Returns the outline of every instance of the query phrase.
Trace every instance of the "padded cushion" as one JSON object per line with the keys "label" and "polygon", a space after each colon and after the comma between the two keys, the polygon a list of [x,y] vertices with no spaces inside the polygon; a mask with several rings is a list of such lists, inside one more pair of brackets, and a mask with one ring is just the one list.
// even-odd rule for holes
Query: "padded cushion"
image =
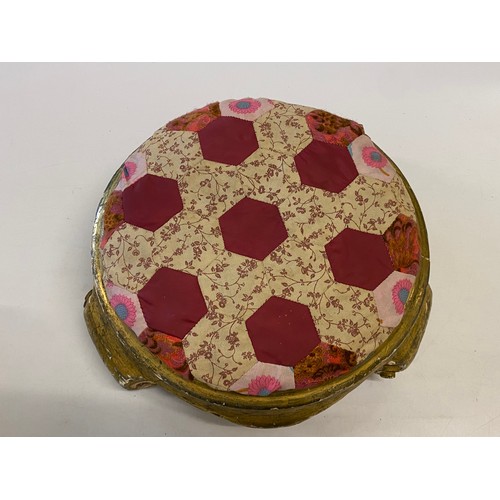
{"label": "padded cushion", "polygon": [[248,98],[212,103],[169,122],[137,149],[122,165],[120,177],[104,205],[101,249],[107,296],[118,317],[133,330],[147,350],[184,378],[194,378],[221,390],[263,396],[279,391],[309,388],[349,372],[390,336],[400,321],[419,268],[420,250],[414,205],[393,164],[374,144],[360,124],[324,111],[274,100]]}

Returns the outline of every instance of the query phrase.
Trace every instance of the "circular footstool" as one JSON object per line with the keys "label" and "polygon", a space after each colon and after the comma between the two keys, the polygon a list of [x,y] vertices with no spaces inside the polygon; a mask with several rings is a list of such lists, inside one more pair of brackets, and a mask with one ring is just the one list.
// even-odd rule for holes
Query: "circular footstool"
{"label": "circular footstool", "polygon": [[374,372],[388,379],[413,362],[430,312],[429,251],[424,221],[416,198],[396,165],[366,134],[360,124],[319,109],[267,99],[244,98],[213,103],[168,122],[131,154],[113,176],[99,205],[94,226],[92,256],[95,285],[84,301],[87,327],[102,358],[118,382],[128,390],[158,385],[197,407],[243,425],[269,428],[298,423],[334,404]]}

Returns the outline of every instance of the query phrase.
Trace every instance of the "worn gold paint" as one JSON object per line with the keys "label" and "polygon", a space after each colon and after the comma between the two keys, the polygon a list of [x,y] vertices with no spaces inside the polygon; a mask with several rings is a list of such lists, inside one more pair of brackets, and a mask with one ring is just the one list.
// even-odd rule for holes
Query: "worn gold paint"
{"label": "worn gold paint", "polygon": [[137,389],[157,385],[199,408],[239,424],[254,427],[276,427],[296,424],[326,409],[346,395],[373,373],[378,373],[385,378],[393,378],[396,372],[406,369],[415,357],[425,330],[431,307],[432,293],[428,284],[430,268],[428,241],[424,219],[414,194],[401,172],[395,167],[402,179],[414,204],[419,232],[422,258],[418,275],[408,298],[403,319],[387,340],[375,350],[360,364],[348,373],[316,387],[298,390],[284,391],[265,397],[251,396],[216,390],[196,380],[188,381],[172,371],[142,345],[133,331],[120,321],[106,298],[102,272],[102,265],[99,244],[102,231],[104,203],[116,184],[121,171],[115,174],[105,191],[96,216],[93,235],[93,259],[94,289],[85,297],[84,314],[89,332],[101,357],[117,381],[127,389]]}

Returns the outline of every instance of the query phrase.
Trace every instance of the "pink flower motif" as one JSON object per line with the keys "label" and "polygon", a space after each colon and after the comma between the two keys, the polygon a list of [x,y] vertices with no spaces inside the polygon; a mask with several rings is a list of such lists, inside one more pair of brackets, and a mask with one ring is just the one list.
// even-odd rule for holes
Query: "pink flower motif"
{"label": "pink flower motif", "polygon": [[116,294],[110,299],[110,303],[113,308],[120,319],[125,322],[128,326],[132,327],[136,320],[136,308],[132,300],[124,295]]}
{"label": "pink flower motif", "polygon": [[371,146],[365,146],[362,151],[362,157],[365,163],[370,167],[378,169],[383,173],[388,176],[390,175],[382,169],[387,165],[388,161],[386,157],[379,152],[375,147]]}
{"label": "pink flower motif", "polygon": [[126,161],[124,165],[122,171],[122,178],[127,181],[129,180],[136,171],[137,167],[136,163],[132,161]]}
{"label": "pink flower motif", "polygon": [[403,314],[406,302],[410,291],[412,286],[412,282],[408,279],[402,279],[397,282],[393,287],[392,292],[392,297],[393,303],[398,314]]}
{"label": "pink flower motif", "polygon": [[99,245],[101,249],[104,249],[109,238],[111,237],[112,233],[111,231],[105,231],[103,235]]}
{"label": "pink flower motif", "polygon": [[261,103],[257,100],[249,98],[233,101],[229,105],[230,110],[235,113],[242,114],[248,114],[253,113],[261,107]]}
{"label": "pink flower motif", "polygon": [[281,384],[279,380],[271,376],[267,375],[262,375],[255,378],[251,380],[248,389],[248,394],[251,395],[266,396],[277,390],[281,389]]}

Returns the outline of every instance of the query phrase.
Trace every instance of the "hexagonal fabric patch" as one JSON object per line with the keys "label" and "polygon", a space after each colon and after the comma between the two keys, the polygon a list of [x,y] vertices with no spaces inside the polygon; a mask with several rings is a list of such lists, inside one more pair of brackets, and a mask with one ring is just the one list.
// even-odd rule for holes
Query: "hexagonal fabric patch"
{"label": "hexagonal fabric patch", "polygon": [[206,305],[199,286],[197,277],[183,272],[168,268],[160,268],[138,293],[139,299],[147,325],[153,330],[169,334],[180,339],[184,338],[207,312]]}
{"label": "hexagonal fabric patch", "polygon": [[368,290],[374,290],[393,270],[393,265],[382,236],[366,233],[348,228],[344,230],[326,245],[325,249],[336,281],[342,283],[359,287]]}
{"label": "hexagonal fabric patch", "polygon": [[333,276],[330,265],[322,248],[311,245],[290,236],[285,242],[277,247],[263,262],[267,284],[272,295],[292,300],[310,307],[312,314],[320,297],[320,291],[324,290],[333,280]]}
{"label": "hexagonal fabric patch", "polygon": [[299,303],[273,296],[266,301],[246,322],[247,329],[258,360],[262,362],[286,366],[293,366],[311,352],[320,342],[314,322],[308,307]]}
{"label": "hexagonal fabric patch", "polygon": [[233,165],[237,165],[259,148],[258,143],[252,123],[238,118],[230,117],[220,117],[209,124],[198,132],[202,153],[204,158],[215,162]]}
{"label": "hexagonal fabric patch", "polygon": [[388,327],[396,327],[402,319],[408,297],[415,280],[415,276],[402,273],[396,271],[389,275],[374,291],[374,295],[378,313],[383,326]]}
{"label": "hexagonal fabric patch", "polygon": [[200,273],[198,280],[208,308],[210,318],[214,318],[218,315],[223,315],[228,319],[246,319],[259,307],[263,304],[271,294],[267,286],[266,270],[263,263],[251,258],[233,254],[223,251]]}
{"label": "hexagonal fabric patch", "polygon": [[277,391],[295,389],[294,372],[292,368],[284,366],[258,362],[248,371],[234,384],[230,388],[230,390],[250,395],[265,396]]}
{"label": "hexagonal fabric patch", "polygon": [[217,218],[227,211],[248,193],[248,188],[243,182],[241,178],[238,174],[238,169],[231,166],[218,164],[203,159],[199,164],[189,170],[184,176],[179,179],[179,187],[181,196],[185,209],[204,217],[212,217]]}
{"label": "hexagonal fabric patch", "polygon": [[157,265],[154,255],[155,241],[155,233],[124,222],[112,233],[103,250],[103,282],[110,281],[114,284],[135,293],[146,284],[157,269],[162,266]]}
{"label": "hexagonal fabric patch", "polygon": [[349,150],[358,171],[362,175],[376,178],[385,182],[390,182],[395,175],[395,171],[387,157],[377,149],[369,137],[365,135],[361,135],[354,140],[349,146]]}
{"label": "hexagonal fabric patch", "polygon": [[201,216],[187,210],[183,210],[154,233],[155,238],[152,253],[153,261],[161,267],[167,267],[186,272],[190,274],[197,275],[214,259],[223,251],[223,242],[217,220]]}
{"label": "hexagonal fabric patch", "polygon": [[328,143],[346,146],[354,140],[364,132],[363,126],[353,121],[328,112],[320,109],[316,109],[307,114],[306,120],[314,139]]}
{"label": "hexagonal fabric patch", "polygon": [[277,206],[245,197],[219,218],[219,222],[225,246],[228,251],[256,259],[262,260],[287,238],[288,234]]}
{"label": "hexagonal fabric patch", "polygon": [[294,372],[296,387],[299,388],[312,387],[326,381],[340,376],[350,371],[356,364],[356,353],[331,345],[322,342],[311,351],[307,356],[294,366]]}
{"label": "hexagonal fabric patch", "polygon": [[184,378],[188,380],[193,378],[190,372],[186,359],[181,340],[179,338],[160,332],[154,331],[149,328],[145,328],[139,336],[139,339],[149,351],[169,367]]}
{"label": "hexagonal fabric patch", "polygon": [[131,224],[151,231],[155,231],[169,220],[169,219],[182,210],[183,206],[178,187],[177,181],[148,174],[124,190],[123,195],[123,200],[124,220]]}
{"label": "hexagonal fabric patch", "polygon": [[332,345],[354,352],[358,355],[358,361],[376,348],[382,341],[386,339],[390,332],[379,325],[379,319],[375,302],[372,291],[333,281],[327,289],[320,292],[320,296],[316,301],[316,307],[309,307],[321,340],[327,344]]}
{"label": "hexagonal fabric patch", "polygon": [[300,176],[302,183],[310,186],[337,193],[341,191],[353,181],[357,177],[358,172],[351,156],[347,148],[342,146],[313,140],[305,149],[295,156],[295,164]]}
{"label": "hexagonal fabric patch", "polygon": [[342,203],[342,198],[338,194],[309,186],[301,185],[296,192],[290,194],[288,198],[280,206],[280,211],[290,236],[294,236],[306,243],[313,244],[322,248],[327,243],[337,234],[348,225],[349,220],[345,218]]}
{"label": "hexagonal fabric patch", "polygon": [[166,124],[164,129],[175,131],[190,131],[197,132],[201,130],[221,115],[220,110],[219,103],[215,102],[207,105],[205,107],[194,110],[171,121]]}
{"label": "hexagonal fabric patch", "polygon": [[419,267],[421,253],[418,232],[418,227],[413,219],[400,213],[388,229],[384,232],[383,237],[389,252],[395,270],[406,273],[417,275]]}
{"label": "hexagonal fabric patch", "polygon": [[256,119],[272,109],[274,105],[271,100],[263,98],[256,99],[250,98],[245,98],[236,100],[232,99],[220,102],[220,108],[222,116],[231,116],[245,120],[252,121]]}
{"label": "hexagonal fabric patch", "polygon": [[199,322],[189,334],[184,337],[183,346],[188,364],[194,377],[218,389],[227,390],[256,363],[254,351],[244,322],[226,317],[222,314],[214,316],[209,311]]}
{"label": "hexagonal fabric patch", "polygon": [[138,335],[146,328],[145,320],[136,294],[134,294],[123,288],[115,285],[111,282],[106,282],[106,294],[110,303],[118,317]]}
{"label": "hexagonal fabric patch", "polygon": [[307,113],[313,110],[313,108],[276,101],[273,101],[274,108],[255,120],[254,125],[256,133],[261,149],[265,149],[293,156],[299,153],[312,139],[312,135],[307,125],[305,117]]}
{"label": "hexagonal fabric patch", "polygon": [[263,150],[262,149],[245,160],[237,167],[239,175],[243,182],[249,187],[249,191],[246,193],[249,197],[279,206],[286,200],[290,194],[302,188],[301,180],[296,169],[294,161],[292,157],[282,154]]}
{"label": "hexagonal fabric patch", "polygon": [[143,152],[136,151],[126,159],[122,166],[121,177],[116,189],[122,190],[135,182],[147,173],[147,166],[146,157]]}
{"label": "hexagonal fabric patch", "polygon": [[144,154],[146,158],[147,168],[147,173],[177,180],[181,177],[203,159],[199,142],[198,133],[187,131],[173,131],[162,128],[157,131],[144,143],[139,148]]}

